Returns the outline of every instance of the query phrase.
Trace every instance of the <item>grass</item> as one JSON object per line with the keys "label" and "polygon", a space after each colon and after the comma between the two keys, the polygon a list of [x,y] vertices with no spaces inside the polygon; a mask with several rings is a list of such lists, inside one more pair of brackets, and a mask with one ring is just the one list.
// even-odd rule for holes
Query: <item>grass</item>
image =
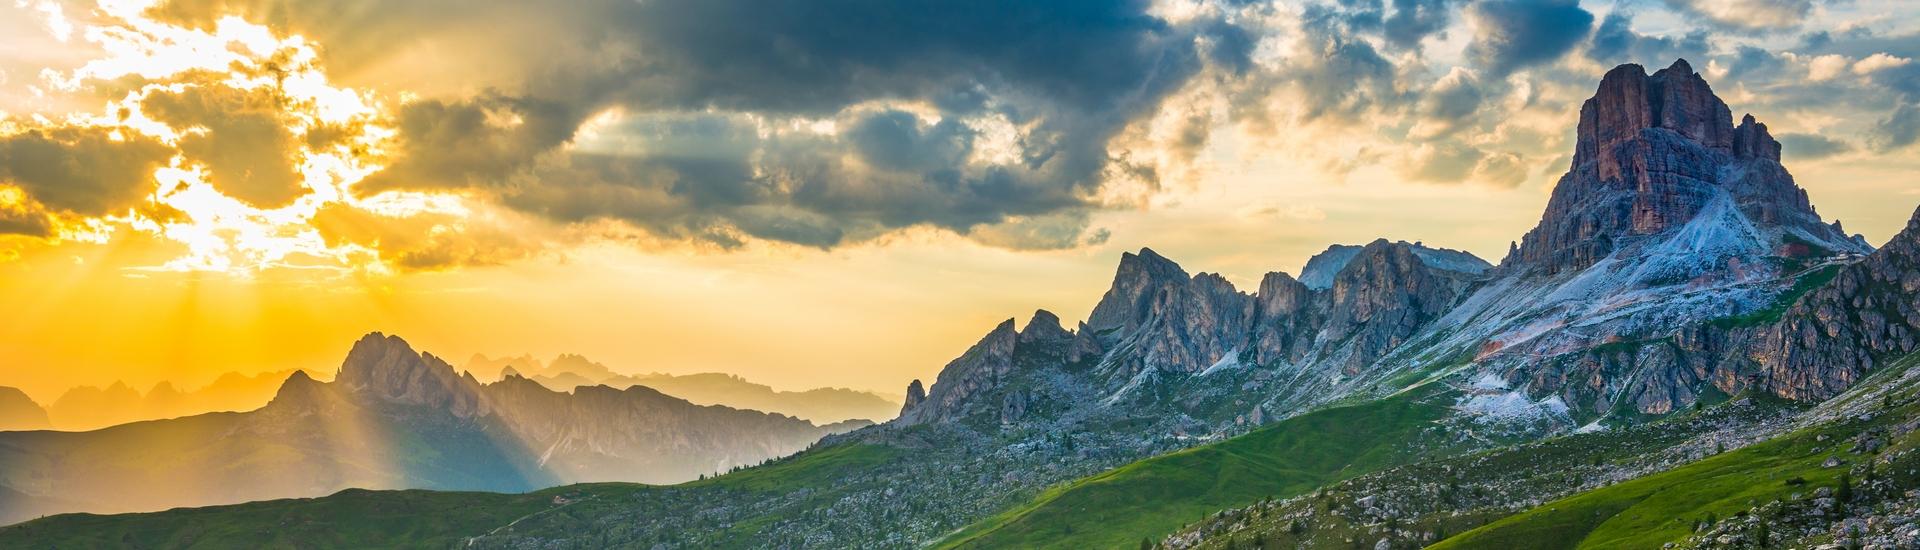
{"label": "grass", "polygon": [[[1808,493],[1813,486],[1831,485],[1841,469],[1820,467],[1820,463],[1832,453],[1819,450],[1811,431],[1725,453],[1667,471],[1557,500],[1435,544],[1432,549],[1501,548],[1573,549],[1578,548],[1654,548],[1692,535],[1695,521],[1709,514],[1726,517],[1753,507],[1753,503],[1787,498],[1795,493]],[[1806,480],[1805,486],[1787,484],[1786,480],[1797,477]]]}
{"label": "grass", "polygon": [[[1912,389],[1893,388],[1902,395],[1886,394],[1890,407],[1868,421],[1847,420],[1795,432],[1658,473],[1559,499],[1445,540],[1431,547],[1436,550],[1486,548],[1658,548],[1666,543],[1684,539],[1693,533],[1694,522],[1707,517],[1729,517],[1763,503],[1811,493],[1817,487],[1835,485],[1842,469],[1821,466],[1828,457],[1839,456],[1849,461],[1866,459],[1843,452],[1851,435],[1904,422],[1920,413],[1920,407],[1912,406]],[[1861,381],[1859,388],[1883,385],[1920,362],[1920,355],[1907,357]],[[1920,431],[1892,442],[1892,448],[1911,448],[1920,443]],[[1797,478],[1805,483],[1789,484],[1787,480]]]}
{"label": "grass", "polygon": [[[521,494],[413,490],[377,491],[350,489],[322,498],[288,499],[122,515],[65,514],[0,528],[0,548],[367,548],[371,547],[446,548],[460,545],[466,538],[486,534],[528,516],[566,509],[563,514],[623,505],[636,492],[658,489],[653,486],[623,483],[576,484]],[[756,493],[782,493],[802,487],[831,488],[835,479],[854,469],[864,469],[896,456],[897,448],[869,445],[841,445],[792,456],[760,467],[679,485],[678,488],[714,488]],[[751,530],[753,525],[739,525],[738,529]]]}
{"label": "grass", "polygon": [[554,489],[525,494],[463,492],[346,490],[324,498],[275,500],[227,506],[170,510],[152,513],[115,515],[71,514],[55,516],[0,529],[0,548],[244,548],[385,547],[452,548],[467,536],[481,534],[521,517],[554,507],[555,495],[572,493],[583,496],[606,488],[583,487]]}
{"label": "grass", "polygon": [[1001,513],[954,533],[938,546],[945,548],[1110,548],[1136,545],[1143,537],[1158,538],[1218,510],[1246,505],[1267,497],[1282,498],[1304,493],[1327,483],[1404,463],[1419,457],[1409,444],[1446,413],[1445,399],[1428,393],[1427,400],[1411,393],[1365,404],[1325,409],[1297,417],[1225,441],[1147,459],[1050,489],[1026,504]]}

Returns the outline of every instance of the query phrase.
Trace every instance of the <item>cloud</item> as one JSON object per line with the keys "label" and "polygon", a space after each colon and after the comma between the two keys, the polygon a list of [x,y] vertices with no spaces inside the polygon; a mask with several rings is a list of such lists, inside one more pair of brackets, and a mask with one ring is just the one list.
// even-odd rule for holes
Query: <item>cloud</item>
{"label": "cloud", "polygon": [[1896,109],[1886,118],[1881,120],[1874,128],[1870,138],[1870,143],[1874,149],[1884,152],[1905,148],[1920,140],[1920,108],[1913,105],[1902,105]]}
{"label": "cloud", "polygon": [[1468,11],[1476,32],[1467,52],[1493,75],[1502,75],[1531,66],[1553,62],[1587,38],[1594,21],[1593,15],[1580,7],[1575,0],[1492,0],[1471,6]]}
{"label": "cloud", "polygon": [[1015,250],[1046,250],[1063,249],[1104,244],[1110,237],[1110,231],[1103,228],[1088,231],[1089,220],[1087,211],[1064,211],[1041,216],[1013,219],[976,228],[973,232],[973,239],[986,245]]}
{"label": "cloud", "polygon": [[1706,59],[1711,48],[1708,42],[1709,33],[1703,30],[1695,30],[1679,37],[1669,37],[1642,35],[1632,29],[1632,16],[1617,9],[1605,17],[1594,33],[1585,53],[1588,58],[1603,65],[1610,66],[1627,63],[1638,63],[1649,66],[1663,66],[1676,58]]}
{"label": "cloud", "polygon": [[1839,75],[1847,69],[1851,62],[1846,57],[1836,54],[1828,54],[1814,57],[1808,60],[1808,79],[1814,81],[1827,80]]}
{"label": "cloud", "polygon": [[[614,219],[663,235],[727,244],[746,237],[826,248],[907,227],[932,226],[970,236],[974,228],[1099,206],[1096,193],[1109,172],[1132,170],[1117,164],[1109,143],[1128,125],[1151,116],[1164,100],[1204,70],[1248,71],[1255,39],[1219,17],[1170,22],[1148,14],[1149,3],[963,2],[873,3],[845,1],[771,3],[743,0],[604,0],[550,7],[555,28],[533,25],[508,32],[540,35],[537,41],[500,40],[493,50],[467,54],[499,57],[501,67],[521,74],[478,95],[421,98],[401,105],[388,166],[355,187],[362,197],[389,190],[470,191],[563,223]],[[308,29],[348,56],[367,53],[360,40],[393,40],[384,21],[358,35],[340,30],[353,20],[338,2],[203,2],[182,0],[159,10],[170,17],[203,25],[226,13],[271,14],[290,30]],[[396,9],[391,17],[418,18],[418,42],[456,41],[521,11],[512,3],[427,1]],[[542,64],[519,59],[548,52],[585,52]],[[580,130],[603,118],[620,123],[584,137]],[[542,42],[542,53],[508,45]]]}
{"label": "cloud", "polygon": [[1904,66],[1910,64],[1912,60],[1908,58],[1893,56],[1882,51],[1862,59],[1854,64],[1852,69],[1855,74],[1866,75],[1886,69]]}
{"label": "cloud", "polygon": [[1703,17],[1724,27],[1751,29],[1777,29],[1798,26],[1812,13],[1814,0],[1665,0],[1666,5],[1680,13]]}
{"label": "cloud", "polygon": [[543,251],[544,243],[530,235],[525,227],[516,227],[490,215],[423,213],[407,215],[386,215],[342,203],[330,203],[318,209],[311,222],[323,239],[333,246],[356,245],[375,252],[386,265],[407,271],[436,271],[461,267],[497,265],[526,258]]}
{"label": "cloud", "polygon": [[53,223],[47,214],[26,201],[23,193],[13,188],[0,187],[0,235],[22,235],[34,237],[51,237],[53,233]]}
{"label": "cloud", "polygon": [[1455,8],[1460,2],[1456,0],[1392,0],[1393,12],[1383,20],[1383,33],[1389,44],[1402,49],[1416,49],[1426,37],[1443,33],[1452,21]]}
{"label": "cloud", "polygon": [[1782,143],[1783,155],[1796,160],[1815,160],[1829,157],[1853,151],[1853,146],[1845,141],[1838,140],[1815,134],[1793,133],[1778,135],[1778,140]]}
{"label": "cloud", "polygon": [[178,148],[188,159],[208,166],[208,181],[225,194],[263,208],[283,207],[309,192],[296,169],[298,146],[290,125],[295,122],[288,116],[287,99],[267,87],[250,90],[235,89],[210,80],[193,85],[150,92],[138,103],[144,114],[175,129],[200,129],[180,137]]}
{"label": "cloud", "polygon": [[30,129],[20,133],[0,137],[0,182],[17,186],[34,200],[51,210],[86,216],[99,216],[123,211],[134,206],[154,190],[154,171],[165,164],[173,150],[159,141],[139,135],[120,135],[104,127],[62,126]]}

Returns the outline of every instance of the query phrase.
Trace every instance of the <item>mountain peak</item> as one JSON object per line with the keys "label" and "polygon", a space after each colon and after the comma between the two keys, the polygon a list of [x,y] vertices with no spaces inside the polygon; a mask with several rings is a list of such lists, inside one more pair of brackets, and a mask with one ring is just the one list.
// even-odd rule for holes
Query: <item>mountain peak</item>
{"label": "mountain peak", "polygon": [[1038,309],[1019,333],[1018,341],[1023,343],[1037,341],[1054,341],[1071,339],[1074,334],[1063,327],[1057,315],[1044,309]]}
{"label": "mountain peak", "polygon": [[358,340],[349,352],[334,381],[352,392],[369,394],[389,402],[404,404],[443,407],[463,417],[485,413],[485,407],[478,393],[478,383],[470,377],[464,378],[451,365],[429,354],[415,352],[408,343],[399,337],[372,332]]}
{"label": "mountain peak", "polygon": [[1658,128],[1667,129],[1713,150],[1731,153],[1733,146],[1733,131],[1730,108],[1713,93],[1707,82],[1683,59],[1650,76],[1638,64],[1623,64],[1607,72],[1594,95],[1583,104],[1578,129],[1575,159],[1576,166],[1595,161],[1607,163],[1615,159],[1611,149],[1622,142],[1638,139],[1643,131]]}
{"label": "mountain peak", "polygon": [[1160,255],[1149,248],[1141,248],[1138,254],[1123,253],[1112,284],[1088,318],[1087,324],[1097,330],[1119,327],[1138,322],[1149,298],[1161,287],[1186,283],[1191,277],[1176,263]]}
{"label": "mountain peak", "polygon": [[[1757,229],[1715,233],[1754,242],[1686,242],[1673,245],[1682,248],[1744,249],[1863,253],[1871,250],[1822,221],[1790,174],[1779,163],[1780,144],[1749,114],[1735,128],[1728,105],[1714,94],[1708,82],[1683,60],[1649,76],[1639,65],[1625,64],[1610,70],[1581,109],[1574,160],[1568,172],[1558,182],[1541,221],[1509,255],[1506,270],[1525,270],[1548,274],[1584,269],[1621,250],[1641,248],[1670,237],[1714,204],[1731,203],[1733,211],[1720,216],[1735,226]],[[1815,246],[1789,246],[1785,234]]]}

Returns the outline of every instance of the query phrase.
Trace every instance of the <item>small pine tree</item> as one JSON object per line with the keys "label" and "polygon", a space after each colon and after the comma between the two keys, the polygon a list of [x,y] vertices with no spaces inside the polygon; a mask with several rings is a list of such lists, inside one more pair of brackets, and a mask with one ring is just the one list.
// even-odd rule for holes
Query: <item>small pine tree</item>
{"label": "small pine tree", "polygon": [[1852,485],[1849,471],[1843,471],[1840,475],[1835,495],[1838,501],[1844,503],[1852,500]]}
{"label": "small pine tree", "polygon": [[1140,550],[1151,550],[1155,547],[1153,541],[1149,538],[1143,538],[1141,541],[1139,546]]}
{"label": "small pine tree", "polygon": [[1757,523],[1754,535],[1755,545],[1759,548],[1767,548],[1770,544],[1770,531],[1768,522],[1762,521]]}

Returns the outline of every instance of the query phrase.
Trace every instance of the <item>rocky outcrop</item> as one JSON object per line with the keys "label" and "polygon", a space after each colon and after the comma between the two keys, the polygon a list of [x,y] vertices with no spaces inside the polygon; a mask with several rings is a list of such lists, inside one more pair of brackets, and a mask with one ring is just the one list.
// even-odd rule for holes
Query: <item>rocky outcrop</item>
{"label": "rocky outcrop", "polygon": [[1319,335],[1322,342],[1335,343],[1343,374],[1355,375],[1400,345],[1449,309],[1476,278],[1471,274],[1434,268],[1421,258],[1413,245],[1381,239],[1368,244],[1335,279],[1329,295],[1325,326]]}
{"label": "rocky outcrop", "polygon": [[1012,319],[1006,319],[960,356],[943,367],[930,391],[914,406],[905,407],[896,422],[903,425],[919,424],[962,415],[966,404],[974,396],[999,387],[1002,379],[1012,371],[1014,350],[1019,338]]}
{"label": "rocky outcrop", "polygon": [[909,384],[905,394],[905,400],[902,411],[910,410],[916,407],[926,399],[926,393],[920,379],[915,379]]}

